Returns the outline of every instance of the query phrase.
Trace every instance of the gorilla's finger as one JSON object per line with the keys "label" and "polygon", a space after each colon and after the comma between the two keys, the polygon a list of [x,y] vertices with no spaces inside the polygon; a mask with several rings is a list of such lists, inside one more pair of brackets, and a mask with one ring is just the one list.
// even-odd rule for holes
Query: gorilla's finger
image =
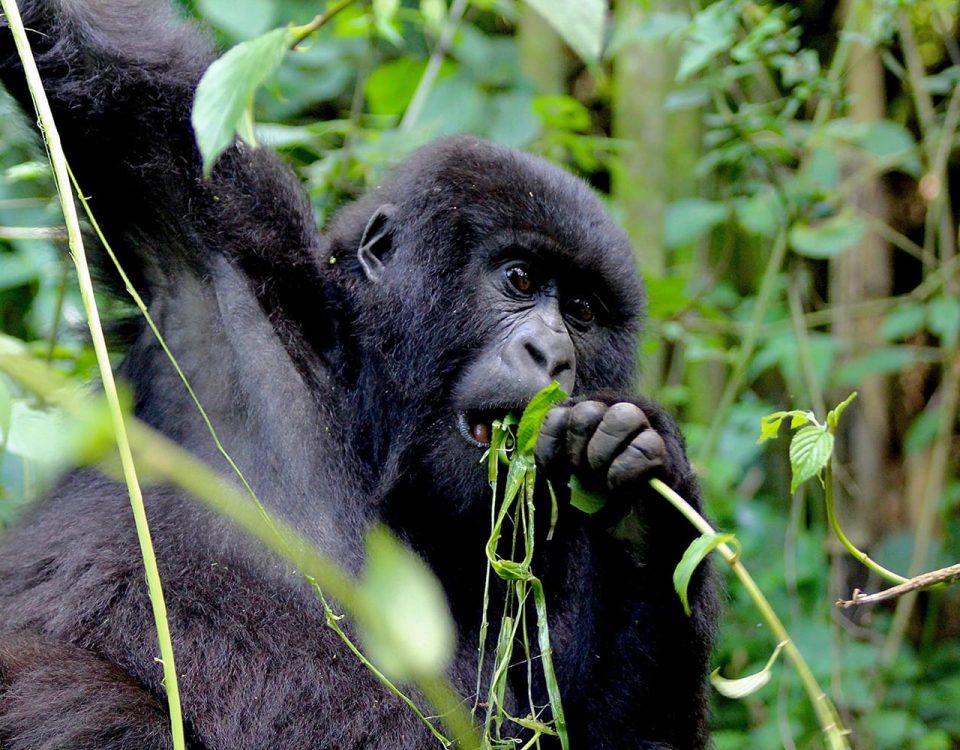
{"label": "gorilla's finger", "polygon": [[607,409],[606,405],[597,401],[583,401],[572,407],[567,432],[566,446],[568,459],[572,469],[585,468],[587,464],[585,454],[587,444],[601,422]]}
{"label": "gorilla's finger", "polygon": [[544,418],[534,451],[536,461],[544,468],[549,469],[559,459],[564,455],[565,438],[570,417],[571,407],[567,406],[559,406],[551,409]]}
{"label": "gorilla's finger", "polygon": [[640,408],[630,402],[620,402],[611,406],[606,412],[587,446],[587,456],[590,467],[597,472],[607,468],[624,445],[642,430],[650,426],[647,417]]}
{"label": "gorilla's finger", "polygon": [[616,489],[636,480],[663,466],[666,450],[662,437],[655,431],[650,428],[640,433],[629,443],[621,454],[613,461],[607,474],[607,484],[612,489]]}

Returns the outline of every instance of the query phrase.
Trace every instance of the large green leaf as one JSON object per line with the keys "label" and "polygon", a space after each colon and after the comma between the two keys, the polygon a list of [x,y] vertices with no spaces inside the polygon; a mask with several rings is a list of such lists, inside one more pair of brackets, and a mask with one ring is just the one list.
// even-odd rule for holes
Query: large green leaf
{"label": "large green leaf", "polygon": [[796,432],[790,444],[789,455],[792,473],[791,486],[791,492],[795,492],[801,483],[821,473],[832,453],[834,442],[834,436],[822,425],[809,425]]}
{"label": "large green leaf", "polygon": [[192,113],[192,123],[202,158],[204,175],[209,175],[216,160],[234,141],[236,135],[251,145],[256,145],[253,129],[253,104],[256,91],[279,66],[288,50],[297,39],[291,28],[279,28],[237,45],[211,64],[198,85]]}
{"label": "large green leaf", "polygon": [[372,661],[395,681],[441,676],[453,653],[455,642],[454,626],[442,588],[425,563],[397,540],[383,527],[374,527],[366,536],[366,567],[360,590],[370,616],[358,623],[365,646]]}
{"label": "large green leaf", "polygon": [[598,62],[603,45],[607,7],[606,0],[526,0],[529,5],[552,25],[575,53],[590,65]]}

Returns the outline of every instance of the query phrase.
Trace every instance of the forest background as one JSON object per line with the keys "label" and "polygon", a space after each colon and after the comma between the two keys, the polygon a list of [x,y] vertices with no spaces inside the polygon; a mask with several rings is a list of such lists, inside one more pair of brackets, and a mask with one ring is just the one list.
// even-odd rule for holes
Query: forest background
{"label": "forest background", "polygon": [[[303,177],[321,223],[417,146],[444,134],[468,132],[542,155],[591,181],[632,238],[650,293],[640,389],[664,402],[680,418],[716,526],[736,533],[751,571],[834,703],[856,749],[955,750],[960,743],[960,587],[909,595],[880,605],[839,609],[833,602],[886,585],[846,552],[830,529],[820,484],[808,480],[793,493],[786,440],[759,444],[761,417],[777,410],[811,410],[820,420],[853,390],[859,395],[841,419],[830,477],[840,523],[851,541],[884,567],[907,576],[960,563],[960,433],[960,259],[957,230],[960,102],[959,7],[948,0],[767,3],[750,1],[618,0],[605,18],[583,10],[595,3],[497,0],[374,0],[349,4],[280,67],[256,98],[257,140],[280,151]],[[0,97],[0,332],[81,383],[96,380],[97,370],[49,168],[24,118]],[[58,449],[56,414],[0,374],[0,525],[6,525],[46,488],[74,455]],[[777,663],[770,683],[740,701],[716,696],[714,723],[717,750],[820,747],[821,729],[792,669]],[[194,0],[184,10],[204,20],[225,48],[288,22],[305,23],[325,8],[312,0]],[[762,668],[776,643],[745,592],[731,575],[721,641],[713,661],[725,677],[740,677]],[[102,299],[107,318],[130,312],[124,303]]]}

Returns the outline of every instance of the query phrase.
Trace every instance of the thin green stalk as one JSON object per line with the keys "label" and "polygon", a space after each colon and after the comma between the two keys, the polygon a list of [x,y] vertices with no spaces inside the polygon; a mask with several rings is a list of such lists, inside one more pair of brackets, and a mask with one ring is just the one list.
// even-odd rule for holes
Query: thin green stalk
{"label": "thin green stalk", "polygon": [[440,37],[401,121],[400,126],[401,131],[408,132],[412,129],[421,112],[423,107],[440,71],[443,60],[451,43],[455,32],[466,9],[467,4],[466,0],[455,0],[450,8]]}
{"label": "thin green stalk", "polygon": [[825,504],[828,522],[833,532],[849,554],[866,567],[888,581],[898,584],[906,583],[909,579],[889,570],[873,560],[869,556],[854,545],[845,534],[836,516],[835,511],[832,470],[832,458],[827,461],[824,471]]}
{"label": "thin green stalk", "polygon": [[430,720],[410,698],[406,695],[362,653],[338,623],[339,618],[328,603],[318,582],[312,579],[307,578],[318,594],[325,611],[327,625],[335,632],[354,655],[376,678],[381,684],[406,704],[444,747],[451,747],[452,741],[440,732]]}
{"label": "thin green stalk", "polygon": [[728,412],[744,383],[749,364],[763,328],[763,321],[775,289],[779,281],[779,273],[786,257],[787,249],[787,236],[785,228],[779,232],[774,242],[755,302],[749,326],[734,359],[735,365],[722,394],[705,440],[699,451],[699,461],[705,464],[711,460],[716,449],[722,431],[728,417]]}
{"label": "thin green stalk", "polygon": [[[829,698],[817,682],[814,675],[783,624],[754,580],[739,559],[737,552],[727,544],[723,543],[716,548],[729,565],[744,587],[778,642],[783,644],[783,651],[796,670],[816,714],[828,747],[832,750],[851,750],[847,739],[848,731],[843,727],[836,709]],[[651,479],[649,485],[669,502],[702,534],[715,534],[713,527],[682,497],[659,479]]]}
{"label": "thin green stalk", "polygon": [[131,503],[155,622],[167,696],[174,750],[186,748],[174,657],[162,587],[133,456],[96,303],[92,281],[86,259],[78,217],[73,199],[65,156],[53,116],[22,22],[16,0],[0,0],[21,60],[31,97],[35,106],[51,163],[68,234],[68,242],[77,272],[82,298],[113,427],[123,473]]}
{"label": "thin green stalk", "polygon": [[309,23],[299,26],[295,26],[292,30],[295,36],[295,41],[290,45],[293,49],[313,33],[325,25],[341,12],[356,2],[356,0],[341,0],[325,12],[316,16]]}

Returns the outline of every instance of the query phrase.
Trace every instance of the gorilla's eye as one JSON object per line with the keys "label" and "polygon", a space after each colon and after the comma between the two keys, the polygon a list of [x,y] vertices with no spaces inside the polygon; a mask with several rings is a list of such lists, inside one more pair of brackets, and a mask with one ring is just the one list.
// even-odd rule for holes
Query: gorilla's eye
{"label": "gorilla's eye", "polygon": [[507,277],[513,287],[518,291],[524,294],[530,294],[534,288],[534,282],[532,277],[527,268],[520,265],[510,267],[506,272]]}
{"label": "gorilla's eye", "polygon": [[577,320],[584,323],[588,323],[594,321],[595,315],[592,304],[588,299],[580,298],[575,298],[569,301],[568,306],[571,315]]}

